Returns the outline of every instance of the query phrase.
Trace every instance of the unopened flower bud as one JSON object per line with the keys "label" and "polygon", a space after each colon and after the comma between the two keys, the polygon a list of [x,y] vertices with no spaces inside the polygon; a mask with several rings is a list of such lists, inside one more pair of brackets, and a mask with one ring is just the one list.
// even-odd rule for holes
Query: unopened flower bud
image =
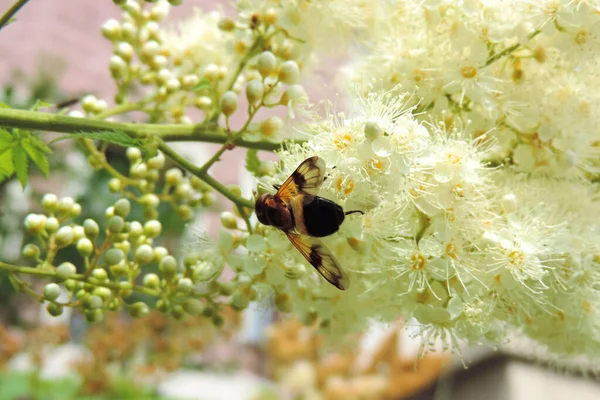
{"label": "unopened flower bud", "polygon": [[69,245],[73,242],[74,237],[74,233],[72,228],[68,226],[64,226],[59,229],[56,234],[55,241],[56,244],[58,248],[63,248]]}
{"label": "unopened flower bud", "polygon": [[22,250],[22,254],[24,257],[34,259],[38,257],[40,253],[40,248],[37,246],[33,244],[26,244]]}
{"label": "unopened flower bud", "polygon": [[218,28],[222,30],[227,32],[232,31],[235,29],[235,22],[232,20],[228,18],[222,18],[218,23]]}
{"label": "unopened flower bud", "polygon": [[108,275],[106,271],[102,268],[95,268],[92,272],[92,277],[100,282],[105,281],[108,279]]}
{"label": "unopened flower bud", "polygon": [[116,54],[122,58],[125,62],[130,62],[134,54],[134,50],[133,48],[129,43],[125,42],[119,42],[116,47],[115,52]]}
{"label": "unopened flower bud", "polygon": [[24,221],[24,226],[28,233],[36,235],[40,233],[44,228],[47,219],[42,216],[37,214],[28,214]]}
{"label": "unopened flower bud", "polygon": [[177,268],[178,268],[176,259],[172,255],[167,255],[160,261],[159,266],[159,270],[164,277],[168,279],[174,277],[177,272]]}
{"label": "unopened flower bud", "polygon": [[121,35],[121,27],[118,21],[114,19],[108,19],[102,26],[102,35],[109,40],[114,41],[119,39]]}
{"label": "unopened flower bud", "polygon": [[261,134],[268,138],[276,138],[282,130],[283,126],[283,122],[280,117],[275,116],[271,116],[260,123],[259,129]]}
{"label": "unopened flower bud", "polygon": [[149,312],[149,308],[145,303],[141,302],[137,302],[133,304],[132,304],[129,309],[130,315],[134,317],[139,318],[146,316]]}
{"label": "unopened flower bud", "polygon": [[45,286],[44,291],[44,297],[45,299],[50,301],[54,301],[60,296],[61,292],[60,286],[58,284],[54,283],[50,283]]}
{"label": "unopened flower bud", "polygon": [[107,250],[104,254],[104,261],[110,266],[112,266],[118,264],[122,261],[123,261],[125,256],[124,252],[120,249],[116,248],[112,248]]}
{"label": "unopened flower bud", "polygon": [[149,273],[144,276],[143,281],[144,286],[152,289],[156,289],[160,287],[160,279],[157,275],[153,273]]}
{"label": "unopened flower bud", "polygon": [[93,240],[98,236],[99,232],[99,227],[97,223],[92,219],[86,219],[83,224],[84,233],[89,239]]}
{"label": "unopened flower bud", "polygon": [[57,317],[63,314],[63,306],[59,304],[55,303],[47,303],[46,308],[47,312],[52,316]]}
{"label": "unopened flower bud", "polygon": [[49,217],[46,221],[44,228],[48,233],[53,233],[57,231],[60,226],[58,221],[57,219],[53,217]]}
{"label": "unopened flower bud", "polygon": [[223,212],[220,217],[221,223],[225,228],[230,229],[237,229],[237,219],[235,215],[233,213],[229,212]]}
{"label": "unopened flower bud", "polygon": [[[117,215],[113,215],[109,220],[107,225],[109,232],[110,232],[114,234],[122,232],[125,223],[123,218],[122,217]],[[114,207],[113,209],[113,214],[114,212]]]}
{"label": "unopened flower bud", "polygon": [[172,168],[165,172],[165,179],[167,183],[174,186],[180,183],[183,176],[182,172],[180,169],[176,168]]}
{"label": "unopened flower bud", "polygon": [[283,83],[290,84],[297,84],[300,78],[300,73],[298,65],[295,61],[289,60],[284,62],[280,65],[279,72],[279,78]]}
{"label": "unopened flower bud", "polygon": [[236,111],[237,107],[237,94],[232,91],[226,91],[223,95],[221,101],[222,112],[226,116],[230,116]]}
{"label": "unopened flower bud", "polygon": [[77,241],[77,249],[81,256],[85,257],[89,257],[92,253],[94,249],[94,247],[91,241],[87,238],[82,238]]}
{"label": "unopened flower bud", "polygon": [[66,279],[73,275],[77,273],[77,268],[72,263],[68,262],[62,262],[57,268],[57,274],[61,277]]}
{"label": "unopened flower bud", "polygon": [[278,18],[278,10],[273,7],[268,7],[263,14],[263,20],[266,25],[272,25],[276,23]]}
{"label": "unopened flower bud", "polygon": [[157,220],[149,220],[151,221],[147,221],[144,225],[144,233],[147,237],[152,238],[156,237],[161,234],[162,227],[161,223]]}
{"label": "unopened flower bud", "polygon": [[246,89],[246,96],[249,104],[253,105],[262,100],[264,92],[264,87],[262,81],[258,80],[252,80],[247,84]]}
{"label": "unopened flower bud", "polygon": [[56,211],[58,204],[58,200],[56,195],[50,193],[43,195],[42,202],[42,206],[44,210],[48,213],[52,213]]}
{"label": "unopened flower bud", "polygon": [[139,264],[144,264],[149,262],[153,260],[153,252],[152,247],[146,244],[144,244],[137,248],[135,254],[135,261]]}
{"label": "unopened flower bud", "polygon": [[364,132],[365,136],[368,140],[372,141],[378,138],[383,135],[383,130],[380,125],[377,119],[368,119],[365,123],[364,128]]}
{"label": "unopened flower bud", "polygon": [[182,293],[187,294],[191,293],[193,291],[194,287],[193,283],[192,282],[189,278],[181,278],[178,282],[177,286],[177,290]]}
{"label": "unopened flower bud", "polygon": [[267,77],[275,70],[277,63],[276,57],[273,53],[269,51],[265,51],[259,55],[257,62],[257,68],[260,73],[263,77]]}

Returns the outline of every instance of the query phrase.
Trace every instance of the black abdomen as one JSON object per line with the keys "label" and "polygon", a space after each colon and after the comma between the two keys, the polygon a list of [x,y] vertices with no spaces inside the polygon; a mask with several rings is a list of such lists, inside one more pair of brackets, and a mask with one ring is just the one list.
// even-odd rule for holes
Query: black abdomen
{"label": "black abdomen", "polygon": [[327,199],[317,196],[309,203],[303,206],[303,212],[304,222],[308,234],[315,237],[322,237],[330,235],[338,231],[339,227],[344,220],[345,216],[342,207],[335,203]]}

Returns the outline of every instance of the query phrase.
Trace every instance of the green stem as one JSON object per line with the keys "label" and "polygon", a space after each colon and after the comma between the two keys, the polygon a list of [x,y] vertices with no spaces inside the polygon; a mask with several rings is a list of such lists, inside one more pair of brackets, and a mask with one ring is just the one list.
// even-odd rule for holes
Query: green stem
{"label": "green stem", "polygon": [[170,147],[164,143],[161,143],[158,148],[168,157],[181,167],[201,179],[217,191],[237,205],[253,209],[254,205],[252,201],[239,197],[222,184],[213,178],[204,171],[202,167],[198,167],[190,162],[180,155]]}
{"label": "green stem", "polygon": [[[93,132],[110,130],[123,132],[134,138],[142,139],[154,136],[158,137],[167,142],[190,141],[213,143],[226,143],[228,138],[223,129],[215,123],[205,123],[189,125],[179,124],[159,124],[127,123],[101,120],[89,118],[80,118],[29,110],[20,110],[8,108],[0,108],[0,127],[26,129],[68,133]],[[234,141],[235,146],[268,151],[275,151],[281,148],[281,144],[264,141],[256,142],[249,141],[239,138]],[[296,141],[300,144],[305,141]]]}
{"label": "green stem", "polygon": [[[490,65],[499,59],[513,52],[521,47],[521,43],[517,43],[504,49],[501,51],[493,55],[486,60],[485,64],[480,67],[480,69],[484,68]],[[540,33],[541,33],[541,29],[537,29],[528,35],[528,40],[532,39]]]}
{"label": "green stem", "polygon": [[[0,261],[0,271],[5,271],[11,273],[17,273],[57,279],[64,279],[55,270],[49,269],[43,269],[32,267],[20,266],[8,264]],[[67,279],[71,279],[91,284],[91,285],[104,287],[115,290],[121,290],[121,288],[118,284],[110,282],[99,282],[86,277],[81,274],[72,274]],[[160,292],[138,285],[136,285],[131,288],[135,291],[160,298]]]}
{"label": "green stem", "polygon": [[0,29],[1,31],[3,27],[9,23],[9,22],[14,16],[29,0],[17,0],[0,18]]}

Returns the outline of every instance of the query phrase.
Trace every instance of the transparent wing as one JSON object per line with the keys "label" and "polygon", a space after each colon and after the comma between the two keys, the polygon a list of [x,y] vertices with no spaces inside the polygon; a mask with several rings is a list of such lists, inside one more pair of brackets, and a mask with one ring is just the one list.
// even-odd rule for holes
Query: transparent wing
{"label": "transparent wing", "polygon": [[313,267],[329,282],[341,290],[346,290],[350,285],[349,279],[342,270],[334,256],[330,251],[319,239],[312,237],[304,236],[291,232],[286,232],[287,236],[292,243]]}
{"label": "transparent wing", "polygon": [[279,188],[276,195],[283,200],[286,201],[299,194],[305,194],[313,196],[316,196],[325,178],[326,166],[324,161],[317,156],[313,156],[302,162],[298,167]]}

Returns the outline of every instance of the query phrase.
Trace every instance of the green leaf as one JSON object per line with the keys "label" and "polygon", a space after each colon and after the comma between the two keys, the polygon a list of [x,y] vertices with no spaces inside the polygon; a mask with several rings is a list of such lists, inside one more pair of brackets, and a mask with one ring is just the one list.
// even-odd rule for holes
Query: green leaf
{"label": "green leaf", "polygon": [[0,148],[0,181],[11,176],[14,172],[13,158],[12,151],[12,146],[5,146]]}
{"label": "green leaf", "polygon": [[122,131],[98,131],[96,132],[80,132],[59,137],[51,141],[49,144],[51,144],[61,140],[77,138],[85,138],[95,140],[100,140],[119,145],[123,147],[143,147],[142,141],[131,137]]}
{"label": "green leaf", "polygon": [[260,172],[261,162],[257,155],[258,151],[255,149],[248,149],[246,157],[246,168],[252,175],[256,176],[260,176]]}
{"label": "green leaf", "polygon": [[32,146],[36,147],[39,150],[47,154],[53,153],[50,147],[43,141],[37,136],[33,135],[32,135],[28,138],[31,142]]}
{"label": "green leaf", "polygon": [[211,81],[209,79],[205,78],[199,81],[199,83],[191,90],[196,91],[200,91],[206,89],[211,89],[212,87]]}
{"label": "green leaf", "polygon": [[12,152],[13,154],[13,159],[14,167],[16,174],[23,188],[27,185],[28,177],[28,160],[27,155],[24,149],[19,146],[15,146]]}
{"label": "green leaf", "polygon": [[32,136],[21,140],[21,145],[28,155],[33,161],[45,176],[48,177],[49,173],[49,163],[47,157],[47,152],[40,148],[38,142],[39,138]]}
{"label": "green leaf", "polygon": [[2,143],[12,143],[13,139],[14,140],[12,135],[8,131],[4,129],[0,129],[0,148],[2,145]]}

